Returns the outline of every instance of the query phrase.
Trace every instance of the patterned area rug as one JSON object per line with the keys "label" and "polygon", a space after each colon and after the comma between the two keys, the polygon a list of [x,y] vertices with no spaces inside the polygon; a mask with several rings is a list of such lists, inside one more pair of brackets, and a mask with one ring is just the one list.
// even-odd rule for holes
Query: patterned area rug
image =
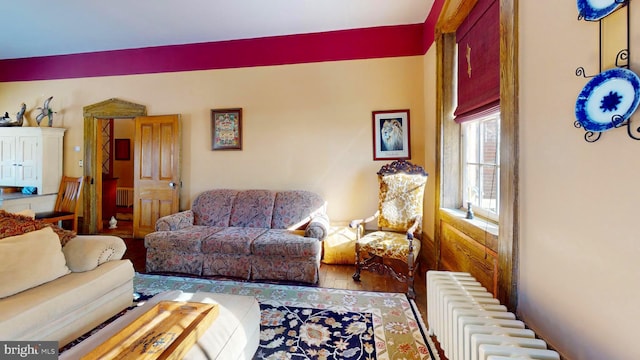
{"label": "patterned area rug", "polygon": [[261,338],[260,347],[253,359],[289,359],[294,358],[307,359],[375,359],[375,339],[372,314],[343,311],[335,311],[324,309],[314,309],[286,306],[273,306],[261,303]]}
{"label": "patterned area rug", "polygon": [[404,294],[396,293],[369,292],[300,286],[204,279],[141,274],[136,274],[134,281],[135,292],[147,296],[170,290],[181,290],[185,292],[196,292],[201,291],[256,296],[261,306],[261,335],[260,346],[253,359],[357,359],[361,360],[384,359],[438,359],[428,337],[416,307]]}

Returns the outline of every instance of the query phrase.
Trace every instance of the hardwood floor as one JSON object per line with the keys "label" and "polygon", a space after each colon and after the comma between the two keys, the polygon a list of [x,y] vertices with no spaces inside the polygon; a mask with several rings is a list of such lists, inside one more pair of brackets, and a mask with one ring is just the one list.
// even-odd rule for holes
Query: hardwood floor
{"label": "hardwood floor", "polygon": [[[352,278],[355,266],[353,265],[333,265],[321,263],[319,281],[317,286],[330,288],[356,290],[369,291],[392,292],[398,292],[405,293],[407,288],[405,284],[390,277],[368,272],[362,273],[360,282],[355,282]],[[123,257],[131,260],[137,273],[145,273],[145,264],[146,252],[143,239],[139,239],[127,238],[118,234],[130,234],[128,227],[130,227],[131,222],[118,222],[118,228],[111,230],[105,227],[104,234],[114,234],[124,238],[127,245],[127,250]],[[416,272],[414,285],[416,293],[415,302],[425,325],[427,324],[426,283],[426,270],[421,270]],[[439,348],[435,339],[431,338],[435,343],[441,359],[446,359]]]}
{"label": "hardwood floor", "polygon": [[124,238],[129,238],[133,237],[133,232],[132,221],[118,220],[116,224],[117,227],[113,229],[110,229],[109,221],[104,219],[103,224],[103,228],[102,233],[112,235],[118,236]]}

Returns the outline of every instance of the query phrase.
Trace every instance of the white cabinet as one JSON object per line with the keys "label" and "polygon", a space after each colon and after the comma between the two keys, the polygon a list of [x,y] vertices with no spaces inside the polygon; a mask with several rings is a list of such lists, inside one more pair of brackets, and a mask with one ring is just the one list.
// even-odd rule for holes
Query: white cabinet
{"label": "white cabinet", "polygon": [[16,127],[0,127],[0,186],[33,187],[37,188],[37,194],[49,194],[58,192],[59,183],[63,172],[63,144],[64,128]]}

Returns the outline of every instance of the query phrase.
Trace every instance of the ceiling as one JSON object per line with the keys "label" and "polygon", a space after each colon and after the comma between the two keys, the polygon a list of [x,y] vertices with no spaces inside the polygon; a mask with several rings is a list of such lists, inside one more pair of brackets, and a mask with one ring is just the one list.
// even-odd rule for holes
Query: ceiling
{"label": "ceiling", "polygon": [[253,38],[383,26],[421,23],[425,21],[434,0],[122,0],[97,1],[77,0],[0,0],[2,30],[0,34],[0,59],[10,59],[89,52]]}

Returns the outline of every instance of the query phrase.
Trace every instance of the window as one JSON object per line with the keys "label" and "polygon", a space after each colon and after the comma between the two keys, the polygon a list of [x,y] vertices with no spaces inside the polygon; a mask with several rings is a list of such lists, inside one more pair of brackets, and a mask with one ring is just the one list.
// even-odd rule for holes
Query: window
{"label": "window", "polygon": [[470,203],[475,214],[497,221],[499,212],[499,189],[500,169],[499,165],[500,113],[495,112],[478,119],[465,122],[461,124],[462,144],[462,181],[463,205],[466,206]]}
{"label": "window", "polygon": [[[496,245],[490,248],[497,254],[497,270],[493,273],[497,281],[497,298],[511,309],[515,309],[517,302],[517,284],[519,231],[518,224],[518,191],[519,183],[512,179],[517,179],[519,166],[518,153],[518,66],[518,46],[510,46],[517,43],[518,0],[499,0],[499,37],[496,41],[508,45],[502,47],[499,52],[500,102],[499,113],[501,134],[500,143],[501,151],[495,151],[499,155],[502,169],[495,168],[496,174],[494,188],[499,189],[499,200],[502,204],[499,208],[499,227],[495,244],[487,244],[487,226],[472,228],[468,235],[481,245]],[[465,178],[463,171],[463,123],[455,122],[460,117],[453,114],[457,106],[457,73],[456,34],[451,31],[460,27],[457,19],[468,17],[468,11],[477,8],[472,5],[476,0],[447,0],[446,6],[453,10],[449,13],[443,12],[439,17],[437,27],[441,35],[436,37],[437,65],[437,81],[435,91],[442,95],[437,100],[437,126],[439,143],[437,148],[436,159],[438,166],[436,170],[437,188],[436,207],[435,252],[436,256],[434,266],[441,266],[444,262],[442,248],[445,244],[451,244],[442,223],[448,220],[450,226],[461,231],[469,228],[477,223],[469,223],[464,220],[464,215],[452,210],[461,208],[468,193],[463,196],[463,182]],[[481,268],[475,261],[468,262],[463,262],[475,269]],[[476,45],[470,44],[472,56],[478,53]],[[472,77],[478,68],[472,58]],[[461,262],[454,266],[456,270],[464,264]],[[468,6],[467,12],[457,11]],[[480,117],[467,121],[480,121]],[[466,43],[461,48],[466,52]],[[503,181],[499,182],[499,175]],[[478,5],[482,0],[477,0]]]}

